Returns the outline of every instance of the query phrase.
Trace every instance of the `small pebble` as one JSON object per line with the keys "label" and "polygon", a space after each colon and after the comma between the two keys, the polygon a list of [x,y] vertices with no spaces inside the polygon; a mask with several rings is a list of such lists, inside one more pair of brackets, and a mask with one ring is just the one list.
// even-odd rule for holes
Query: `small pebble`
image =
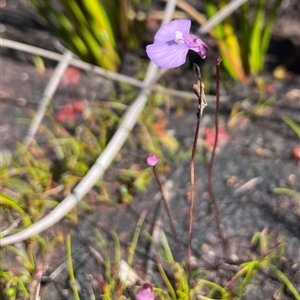
{"label": "small pebble", "polygon": [[21,73],[19,78],[20,78],[21,81],[27,81],[29,79],[29,75],[26,73]]}
{"label": "small pebble", "polygon": [[17,104],[20,106],[25,106],[27,104],[27,100],[25,98],[21,97],[20,96],[17,100]]}

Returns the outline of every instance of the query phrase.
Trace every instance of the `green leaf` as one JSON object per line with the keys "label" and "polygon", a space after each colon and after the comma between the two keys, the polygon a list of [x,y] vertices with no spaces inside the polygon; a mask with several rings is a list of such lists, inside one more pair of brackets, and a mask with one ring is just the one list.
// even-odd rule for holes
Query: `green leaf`
{"label": "green leaf", "polygon": [[263,64],[262,55],[262,44],[261,46],[262,40],[262,36],[264,21],[264,13],[266,4],[266,0],[258,0],[256,10],[256,15],[254,23],[252,30],[250,42],[250,52],[249,57],[251,73],[253,74],[257,74],[262,68]]}
{"label": "green leaf", "polygon": [[300,138],[300,126],[295,122],[293,120],[286,116],[283,116],[282,118],[285,123],[291,127],[293,131],[297,134],[298,138]]}
{"label": "green leaf", "polygon": [[281,271],[275,266],[272,264],[268,264],[269,268],[273,270],[279,278],[286,286],[290,291],[295,298],[295,300],[300,300],[300,295],[295,287],[285,274]]}
{"label": "green leaf", "polygon": [[71,286],[73,293],[74,299],[76,300],[80,300],[79,292],[78,292],[75,275],[74,272],[72,258],[71,239],[71,238],[70,234],[67,234],[66,241],[67,258],[67,262],[69,277]]}
{"label": "green leaf", "polygon": [[266,16],[267,20],[263,33],[261,45],[261,52],[263,57],[264,57],[268,49],[271,37],[275,19],[276,15],[277,8],[278,8],[282,1],[283,0],[276,0],[276,2],[274,3],[270,12],[268,12]]}

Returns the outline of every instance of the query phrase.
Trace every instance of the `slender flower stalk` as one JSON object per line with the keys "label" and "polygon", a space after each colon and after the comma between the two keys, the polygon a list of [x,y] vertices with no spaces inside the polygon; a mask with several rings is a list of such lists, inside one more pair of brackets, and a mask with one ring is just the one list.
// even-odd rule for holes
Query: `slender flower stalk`
{"label": "slender flower stalk", "polygon": [[190,167],[190,175],[191,181],[190,200],[189,217],[188,236],[188,268],[189,278],[191,275],[190,265],[191,259],[192,235],[193,217],[194,204],[195,196],[195,157],[197,146],[197,142],[199,133],[199,129],[203,111],[207,104],[206,101],[204,91],[204,85],[201,79],[201,74],[199,66],[195,64],[194,65],[195,83],[193,87],[194,91],[198,98],[198,102],[197,121],[195,134],[194,138],[191,158]]}
{"label": "slender flower stalk", "polygon": [[168,217],[169,223],[172,233],[173,237],[179,252],[182,254],[183,254],[181,246],[179,242],[177,234],[173,223],[168,205],[166,198],[165,198],[161,182],[160,181],[157,173],[155,167],[159,160],[159,158],[157,155],[153,154],[151,154],[147,159],[148,166],[149,165],[153,167],[153,173],[159,188],[163,201],[164,207]]}
{"label": "slender flower stalk", "polygon": [[219,126],[218,122],[219,116],[219,104],[220,92],[219,94],[220,88],[220,70],[221,58],[218,58],[215,60],[216,64],[216,97],[215,120],[215,137],[214,144],[212,152],[208,166],[208,191],[209,195],[212,205],[214,216],[217,227],[218,233],[222,248],[223,259],[226,259],[227,254],[226,247],[226,242],[222,226],[221,224],[220,215],[216,199],[213,191],[212,180],[212,172],[215,154],[217,146],[218,140]]}

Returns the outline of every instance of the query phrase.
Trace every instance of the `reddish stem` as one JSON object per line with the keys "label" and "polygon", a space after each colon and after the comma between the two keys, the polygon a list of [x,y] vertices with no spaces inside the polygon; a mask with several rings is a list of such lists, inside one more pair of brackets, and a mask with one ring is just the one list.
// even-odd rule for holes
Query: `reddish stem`
{"label": "reddish stem", "polygon": [[165,210],[168,216],[170,228],[171,228],[172,234],[179,252],[183,257],[183,252],[180,244],[178,238],[174,225],[172,221],[171,215],[169,210],[166,198],[165,198],[162,186],[156,171],[155,166],[153,166],[153,172],[157,183],[159,187],[160,192],[163,200]]}
{"label": "reddish stem", "polygon": [[223,258],[224,260],[226,257],[226,243],[223,230],[221,223],[219,211],[216,199],[213,191],[212,182],[212,172],[215,154],[217,146],[218,138],[218,128],[219,106],[219,102],[220,92],[219,94],[220,86],[220,70],[221,58],[218,58],[215,60],[216,64],[216,96],[215,119],[215,137],[214,144],[210,160],[208,166],[208,191],[211,202],[215,220],[217,226],[218,234],[222,246]]}
{"label": "reddish stem", "polygon": [[200,90],[195,89],[195,83],[194,87],[194,91],[198,97],[198,102],[197,121],[193,144],[191,159],[190,168],[191,185],[190,194],[190,202],[189,213],[188,236],[188,264],[187,262],[189,278],[191,274],[190,266],[191,258],[192,236],[193,219],[193,215],[195,196],[195,157],[200,124],[202,116],[202,112],[206,104],[204,106],[204,99],[201,99],[202,94],[204,97],[204,91],[202,90],[203,86],[202,87],[200,69],[197,65],[194,65],[194,70],[196,81],[199,85]]}

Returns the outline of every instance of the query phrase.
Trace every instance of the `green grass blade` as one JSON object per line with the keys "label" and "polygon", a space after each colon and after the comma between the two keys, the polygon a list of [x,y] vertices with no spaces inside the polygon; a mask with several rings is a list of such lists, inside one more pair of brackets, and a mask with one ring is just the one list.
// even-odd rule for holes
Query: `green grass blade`
{"label": "green grass blade", "polygon": [[157,266],[160,274],[171,296],[171,298],[172,300],[176,300],[177,298],[176,294],[171,283],[162,266],[161,263],[157,263]]}
{"label": "green grass blade", "polygon": [[6,249],[15,254],[18,258],[18,259],[22,264],[25,269],[30,272],[34,272],[35,268],[35,267],[25,254],[20,250],[17,248],[13,246],[6,246]]}
{"label": "green grass blade", "polygon": [[227,292],[226,289],[219,285],[211,281],[203,279],[200,279],[197,283],[197,285],[205,285],[211,289],[213,289],[217,291],[219,291],[222,296],[222,299],[226,299],[227,298],[226,296]]}
{"label": "green grass blade", "polygon": [[140,233],[141,229],[142,226],[146,217],[147,213],[146,211],[143,211],[138,221],[133,238],[132,242],[130,247],[129,254],[127,262],[130,267],[132,266],[135,253],[135,251]]}
{"label": "green grass blade", "polygon": [[[235,32],[230,18],[227,18],[223,23],[218,25],[214,27],[213,32],[217,42],[221,55],[222,59],[222,63],[232,78],[237,79],[241,81],[245,81],[245,74],[242,67],[242,62],[240,54],[240,48],[237,37],[234,33]],[[210,17],[214,16],[218,11],[218,7],[210,1],[206,1],[205,6],[207,14]]]}
{"label": "green grass blade", "polygon": [[103,252],[104,259],[105,263],[105,278],[108,283],[111,277],[111,263],[108,249],[105,241],[99,230],[96,230],[95,232],[97,237],[99,240],[100,245]]}
{"label": "green grass blade", "polygon": [[97,0],[81,0],[82,5],[85,7],[86,11],[90,14],[91,18],[91,20],[93,20],[97,26],[98,30],[103,31],[103,29],[106,33],[102,32],[104,42],[107,43],[111,44],[113,46],[117,45],[116,44],[116,43],[110,21],[107,15],[107,13],[105,8],[101,3],[101,2]]}
{"label": "green grass blade", "polygon": [[295,300],[300,300],[300,295],[297,290],[292,283],[283,272],[278,269],[277,267],[272,264],[268,264],[268,267],[274,271],[279,278],[286,286],[288,288],[295,298]]}
{"label": "green grass blade", "polygon": [[[210,0],[205,0],[205,6],[206,12],[209,18],[213,17],[218,11],[219,10],[217,6]],[[219,40],[223,40],[224,38],[223,29],[222,31],[222,26],[223,25],[219,24],[215,26],[213,30],[216,38]]]}
{"label": "green grass blade", "polygon": [[[74,28],[65,15],[61,12],[55,9],[53,5],[48,0],[44,0],[43,5],[40,0],[36,7],[43,17],[47,19],[49,25],[59,37],[60,35],[69,47],[70,45],[72,50],[81,57],[87,57],[88,53],[88,50],[84,43],[78,36],[75,32]],[[57,22],[53,22],[53,18],[57,20]]]}
{"label": "green grass blade", "polygon": [[66,239],[67,260],[67,263],[70,280],[71,285],[73,293],[74,299],[76,300],[80,300],[75,277],[73,267],[72,259],[71,240],[70,234],[67,234]]}
{"label": "green grass blade", "polygon": [[256,15],[252,30],[250,44],[250,59],[249,57],[251,73],[253,74],[257,74],[261,69],[263,65],[262,51],[261,47],[264,18],[264,11],[266,4],[266,0],[258,0],[256,10]]}
{"label": "green grass blade", "polygon": [[0,194],[0,203],[1,205],[9,207],[13,209],[19,213],[22,219],[24,227],[26,227],[30,226],[32,222],[31,221],[29,217],[28,217],[26,213],[21,207],[18,200],[15,199],[10,197],[10,196],[4,194]]}
{"label": "green grass blade", "polygon": [[297,134],[298,138],[300,138],[300,126],[295,122],[293,120],[286,116],[283,116],[282,118],[285,123],[290,126],[293,131]]}
{"label": "green grass blade", "polygon": [[165,234],[162,230],[161,233],[161,240],[160,240],[164,250],[164,252],[166,256],[166,258],[168,262],[174,262],[174,258],[168,242]]}
{"label": "green grass blade", "polygon": [[296,198],[300,205],[300,194],[297,192],[291,189],[285,188],[274,188],[274,190],[273,191],[278,194],[288,195]]}

